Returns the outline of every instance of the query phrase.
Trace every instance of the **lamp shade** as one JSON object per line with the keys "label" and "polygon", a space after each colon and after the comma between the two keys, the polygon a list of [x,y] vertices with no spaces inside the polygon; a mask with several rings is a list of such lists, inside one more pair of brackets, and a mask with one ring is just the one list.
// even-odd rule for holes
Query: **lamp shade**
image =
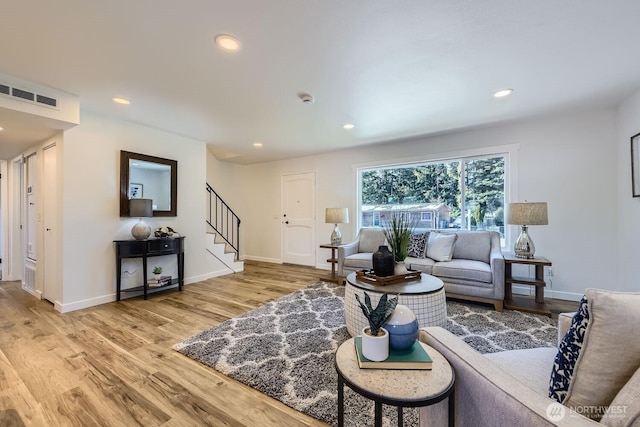
{"label": "lamp shade", "polygon": [[130,199],[129,204],[129,217],[153,217],[152,199]]}
{"label": "lamp shade", "polygon": [[509,203],[506,223],[516,225],[548,225],[547,202],[525,202],[523,203]]}
{"label": "lamp shade", "polygon": [[326,208],[325,219],[325,223],[344,224],[349,223],[349,219],[348,208]]}

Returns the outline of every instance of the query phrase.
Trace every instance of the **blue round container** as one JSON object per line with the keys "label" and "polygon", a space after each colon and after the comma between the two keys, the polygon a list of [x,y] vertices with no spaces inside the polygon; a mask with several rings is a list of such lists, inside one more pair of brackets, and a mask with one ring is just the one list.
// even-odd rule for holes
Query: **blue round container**
{"label": "blue round container", "polygon": [[417,339],[419,333],[418,331],[419,327],[417,319],[415,315],[408,307],[399,304],[392,315],[384,326],[388,331],[390,336],[389,340],[391,348],[397,350],[403,350],[411,348],[411,347]]}

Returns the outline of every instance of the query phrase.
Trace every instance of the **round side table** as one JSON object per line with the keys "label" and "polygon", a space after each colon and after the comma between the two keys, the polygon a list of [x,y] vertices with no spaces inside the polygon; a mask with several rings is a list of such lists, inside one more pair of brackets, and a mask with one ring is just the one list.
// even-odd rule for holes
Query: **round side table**
{"label": "round side table", "polygon": [[452,367],[443,355],[433,348],[420,342],[433,361],[431,370],[409,370],[363,369],[359,368],[353,337],[343,343],[336,352],[335,365],[338,376],[338,426],[342,427],[344,423],[344,384],[361,395],[375,402],[375,426],[380,427],[382,423],[382,403],[398,407],[398,426],[403,426],[403,407],[420,407],[432,405],[448,398],[448,426],[454,426],[454,398],[455,374]]}

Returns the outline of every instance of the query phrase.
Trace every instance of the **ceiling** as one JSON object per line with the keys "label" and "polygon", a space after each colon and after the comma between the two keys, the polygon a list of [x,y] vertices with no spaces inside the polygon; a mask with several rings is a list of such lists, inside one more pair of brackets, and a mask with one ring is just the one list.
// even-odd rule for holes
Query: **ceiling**
{"label": "ceiling", "polygon": [[[233,0],[120,0],[98,1],[74,0],[22,0],[3,5],[0,21],[0,72],[79,96],[81,110],[132,121],[204,141],[219,158],[243,164],[286,158],[437,133],[566,110],[615,105],[640,87],[640,57],[636,49],[640,36],[640,2],[628,0],[541,0],[537,1],[407,0]],[[46,129],[30,129],[14,115],[0,109],[0,158],[7,158],[9,143],[14,151],[18,138],[41,138]],[[240,52],[226,53],[215,46],[214,37],[222,32],[236,36],[242,44]],[[491,94],[505,86],[515,89],[510,97],[496,99]],[[114,95],[130,99],[128,107],[111,102]],[[316,103],[304,104],[298,94],[311,93]],[[356,124],[349,132],[341,127],[346,121]],[[264,147],[252,147],[258,140]]]}

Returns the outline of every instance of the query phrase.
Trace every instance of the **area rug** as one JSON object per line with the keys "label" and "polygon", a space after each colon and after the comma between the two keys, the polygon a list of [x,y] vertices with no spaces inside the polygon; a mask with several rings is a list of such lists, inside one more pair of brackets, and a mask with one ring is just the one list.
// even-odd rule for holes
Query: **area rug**
{"label": "area rug", "polygon": [[[280,401],[293,408],[332,425],[337,425],[337,376],[334,366],[334,354],[340,344],[350,338],[345,325],[343,306],[344,286],[320,282],[297,291],[197,334],[175,345],[175,350]],[[515,311],[496,312],[483,306],[454,302],[447,302],[448,320],[446,328],[482,353],[556,345],[556,323],[547,317],[527,314]],[[354,393],[347,387],[345,391],[345,426],[372,426],[374,406],[372,402]],[[397,414],[395,408],[385,406],[383,425],[397,425]],[[405,426],[418,425],[417,409],[405,409]]]}

